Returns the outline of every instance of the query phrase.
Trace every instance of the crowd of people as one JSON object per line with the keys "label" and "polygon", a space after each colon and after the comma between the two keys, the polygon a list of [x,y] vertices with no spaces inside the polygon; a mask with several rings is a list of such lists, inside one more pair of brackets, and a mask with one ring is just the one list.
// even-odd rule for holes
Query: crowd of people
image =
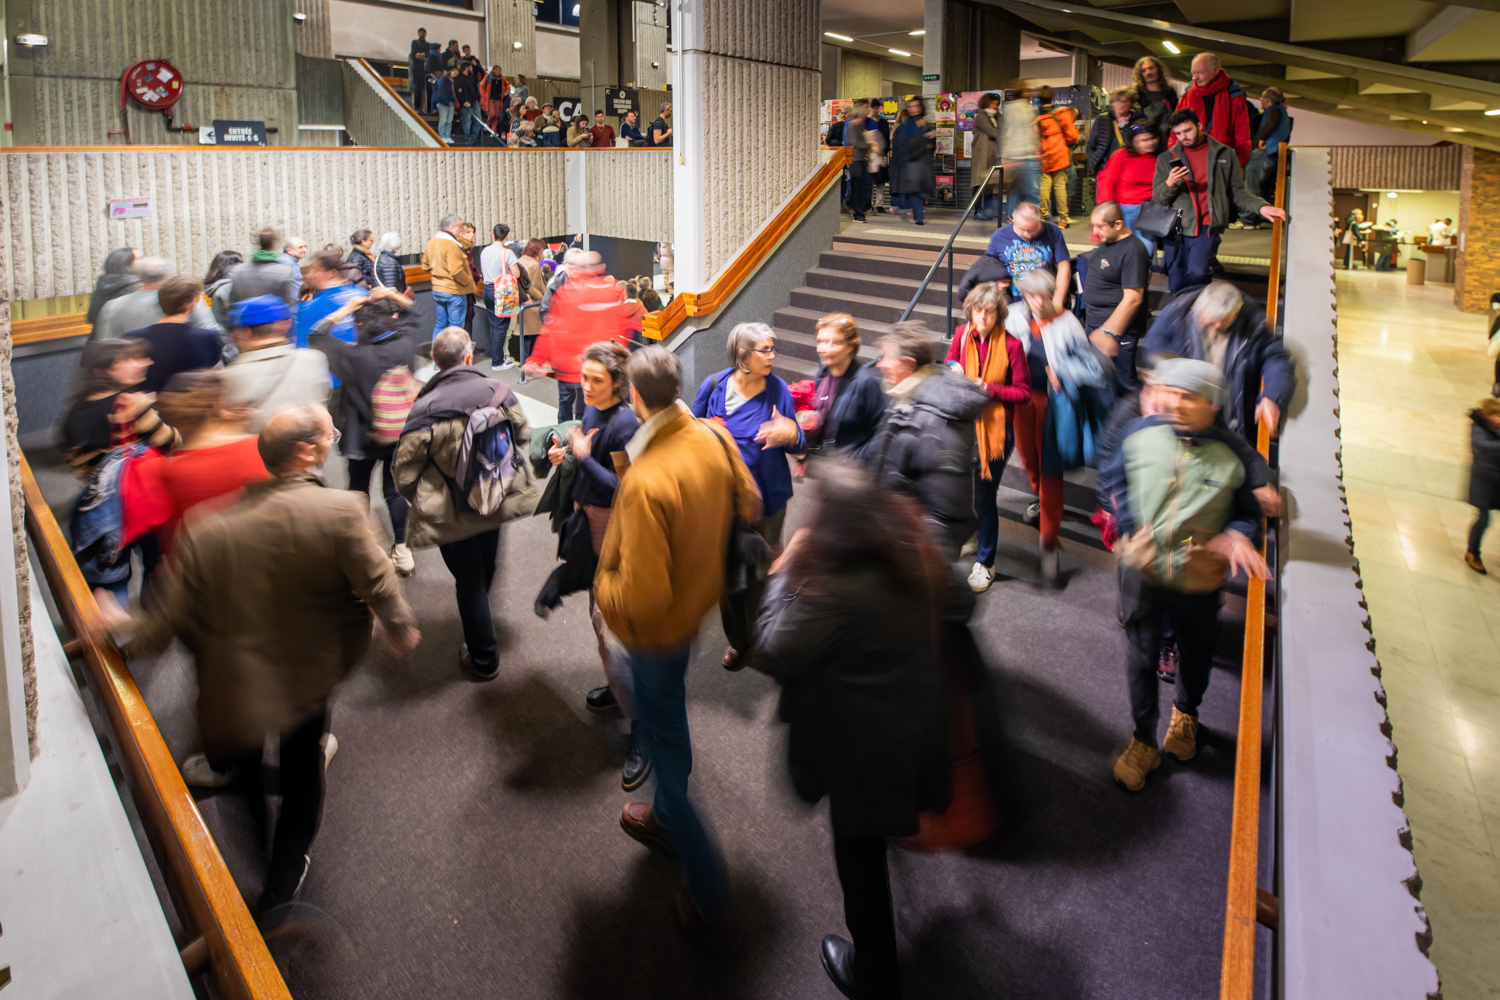
{"label": "crowd of people", "polygon": [[[942,847],[970,846],[995,835],[1002,789],[957,781],[953,705],[983,704],[981,659],[966,622],[997,574],[1000,481],[1014,454],[1027,474],[1042,583],[1059,588],[1065,473],[1089,465],[1101,470],[1094,522],[1118,556],[1132,735],[1112,774],[1138,792],[1163,757],[1193,758],[1225,579],[1267,573],[1256,547],[1261,517],[1279,510],[1269,469],[1247,441],[1261,423],[1276,431],[1295,388],[1295,369],[1256,305],[1225,281],[1190,285],[1153,320],[1144,304],[1150,261],[1123,205],[1100,203],[1089,222],[1100,245],[1082,274],[1080,312],[1070,308],[1074,260],[1038,204],[1021,201],[963,283],[963,323],[942,339],[914,320],[894,325],[865,357],[858,319],[836,312],[817,322],[818,376],[791,386],[774,372],[778,335],[763,323],[741,323],[728,334],[726,367],[687,387],[677,355],[638,338],[649,282],[609,278],[598,255],[573,246],[549,276],[540,240],[514,241],[503,223],[476,254],[473,225],[447,214],[423,250],[436,317],[429,331],[402,276],[400,236],[363,230],[319,252],[265,229],[249,259],[219,254],[205,284],[125,249],[107,257],[92,310],[98,316],[61,434],[84,487],[69,524],[77,558],[130,656],[150,656],[178,638],[197,661],[202,751],[181,764],[188,783],[261,793],[258,762],[267,735],[280,741],[282,805],[258,914],[271,921],[292,902],[308,869],[333,739],[329,702],[376,636],[402,654],[422,639],[402,589],[422,548],[436,548],[452,578],[464,644],[452,654],[458,673],[483,683],[503,671],[491,605],[501,526],[520,517],[550,513],[561,563],[535,601],[540,614],[585,591],[603,680],[582,696],[586,709],[630,720],[621,784],[629,792],[656,775],[652,800],[626,803],[619,820],[626,835],[678,860],[683,880],[676,911],[685,927],[711,944],[732,944],[735,926],[725,866],[688,791],[692,758],[684,676],[703,616],[718,607],[726,638],[723,666],[762,670],[780,682],[795,787],[809,802],[829,797],[835,858],[852,942],[830,934],[821,947],[826,971],[846,996],[896,997],[899,979],[886,857],[889,837]],[[558,384],[557,424],[533,428],[512,386],[494,376],[516,362]],[[538,304],[529,353],[512,355],[506,325],[523,300]],[[1167,117],[1190,165],[1204,140],[1181,108]],[[490,312],[489,366],[479,365],[469,324],[475,307]],[[911,102],[894,143],[927,142],[921,104]],[[322,473],[336,448],[348,466],[348,491],[325,489]],[[1173,710],[1160,734],[1159,679],[1173,684]],[[371,513],[377,465],[390,534]],[[786,537],[788,510],[802,501],[801,528]],[[1228,195],[1208,185],[1214,219]]]}

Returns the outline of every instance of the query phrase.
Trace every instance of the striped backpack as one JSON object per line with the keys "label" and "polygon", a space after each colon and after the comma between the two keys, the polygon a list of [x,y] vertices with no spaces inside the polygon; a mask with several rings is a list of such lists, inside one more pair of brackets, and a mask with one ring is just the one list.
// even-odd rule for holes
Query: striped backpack
{"label": "striped backpack", "polygon": [[391,367],[383,373],[373,388],[371,395],[372,414],[371,439],[378,444],[393,444],[399,437],[419,391],[419,384],[406,364],[400,364]]}

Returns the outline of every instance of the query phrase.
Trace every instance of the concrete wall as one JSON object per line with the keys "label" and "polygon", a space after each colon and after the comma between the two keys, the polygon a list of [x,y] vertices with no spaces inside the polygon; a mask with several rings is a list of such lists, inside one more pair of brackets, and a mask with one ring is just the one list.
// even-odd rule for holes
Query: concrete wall
{"label": "concrete wall", "polygon": [[[532,5],[515,3],[511,0],[486,0],[486,27],[489,45],[490,63],[499,62],[507,76],[521,74],[531,78],[539,74],[536,22]],[[514,43],[520,41],[521,49],[514,48]]]}
{"label": "concrete wall", "polygon": [[[483,61],[488,45],[483,17],[467,15],[457,8],[433,5],[425,9],[387,4],[362,3],[357,0],[326,0],[330,5],[332,24],[332,54],[339,57],[365,57],[405,63],[419,27],[428,28],[428,41],[445,48],[449,39],[457,39],[461,45],[468,44]],[[501,62],[510,73],[509,63]]]}
{"label": "concrete wall", "polygon": [[[1343,146],[1330,149],[1333,186],[1337,188],[1371,188],[1458,191],[1464,147],[1455,145],[1433,146]],[[1299,114],[1293,112],[1294,140],[1299,133],[1304,134]],[[1331,146],[1320,136],[1317,141]]]}
{"label": "concrete wall", "polygon": [[293,37],[295,49],[298,55],[318,59],[331,59],[334,55],[332,36],[332,0],[297,0],[295,13],[305,14],[305,21],[294,22]]}
{"label": "concrete wall", "polygon": [[660,209],[672,203],[670,161],[672,152],[664,150],[626,150],[575,152],[584,166],[587,232],[652,243],[672,242],[672,211]]}
{"label": "concrete wall", "polygon": [[298,54],[296,59],[297,75],[297,100],[300,125],[342,125],[344,121],[344,70],[342,62],[329,58],[316,58]]}
{"label": "concrete wall", "polygon": [[358,145],[372,147],[437,148],[439,141],[428,133],[409,106],[391,95],[361,63],[345,61],[340,64],[343,96],[343,124],[351,139]]}
{"label": "concrete wall", "polygon": [[867,98],[881,95],[881,83],[883,76],[883,60],[880,56],[844,49],[841,53],[840,61],[839,98]]}
{"label": "concrete wall", "polygon": [[668,51],[667,12],[653,3],[634,2],[631,6],[634,23],[634,43],[635,64],[632,71],[622,82],[628,84],[632,79],[636,88],[664,91],[670,82]]}
{"label": "concrete wall", "polygon": [[[293,25],[294,0],[257,0],[250,2],[207,0],[7,0],[7,33],[37,32],[50,38],[46,47],[8,46],[14,140],[17,145],[104,145],[122,141],[108,132],[121,129],[120,76],[129,65],[151,57],[169,60],[185,77],[186,90],[174,110],[177,123],[211,124],[214,119],[260,120],[280,131],[268,137],[273,144],[292,145],[297,142]],[[132,141],[137,144],[198,144],[197,133],[168,133],[161,114],[131,105],[126,112]]]}

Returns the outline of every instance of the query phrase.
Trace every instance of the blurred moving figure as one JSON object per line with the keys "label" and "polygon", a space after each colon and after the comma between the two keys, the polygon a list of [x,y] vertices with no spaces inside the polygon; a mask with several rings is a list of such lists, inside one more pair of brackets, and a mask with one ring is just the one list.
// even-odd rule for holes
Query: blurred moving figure
{"label": "blurred moving figure", "polygon": [[1209,362],[1177,357],[1156,364],[1152,397],[1159,414],[1140,418],[1124,426],[1119,448],[1101,475],[1101,491],[1108,493],[1119,521],[1120,594],[1127,644],[1127,678],[1134,722],[1133,739],[1115,764],[1114,776],[1128,791],[1141,791],[1150,772],[1160,766],[1158,666],[1164,618],[1169,615],[1179,647],[1172,716],[1162,750],[1183,762],[1196,756],[1198,729],[1197,711],[1207,689],[1216,641],[1220,591],[1228,573],[1267,578],[1269,572],[1255,545],[1262,510],[1245,467],[1227,439],[1232,433],[1216,420],[1225,394],[1223,375]]}
{"label": "blurred moving figure", "polygon": [[[135,290],[118,295],[102,306],[89,337],[89,342],[120,338],[158,322],[164,317],[157,294],[163,282],[174,272],[174,265],[168,260],[153,258],[137,258],[131,268],[131,273],[136,280]],[[197,301],[188,321],[194,326],[214,330],[219,328],[207,304]]]}
{"label": "blurred moving figure", "polygon": [[290,407],[307,404],[325,405],[330,397],[331,383],[327,360],[317,351],[295,347],[287,338],[292,326],[291,310],[278,296],[267,294],[236,303],[231,309],[231,333],[239,354],[224,370],[230,402],[253,411],[247,426],[248,431],[257,432],[273,414]]}
{"label": "blurred moving figure", "polygon": [[110,301],[134,290],[139,282],[133,270],[138,254],[133,248],[123,247],[110,252],[105,258],[101,274],[97,278],[85,319],[91,326],[97,323],[101,310]]}
{"label": "blurred moving figure", "polygon": [[141,384],[141,392],[158,393],[176,374],[214,367],[220,363],[223,347],[218,330],[195,327],[190,321],[201,300],[204,286],[195,279],[174,275],[163,282],[157,294],[163,316],[158,322],[134,332],[132,336],[148,343],[152,364]]}
{"label": "blurred moving figure", "polygon": [[1472,460],[1468,493],[1468,502],[1477,509],[1477,518],[1469,532],[1465,556],[1466,566],[1481,574],[1488,574],[1481,557],[1481,545],[1483,536],[1489,525],[1490,511],[1500,507],[1500,399],[1489,397],[1482,400],[1478,407],[1470,411]]}
{"label": "blurred moving figure", "polygon": [[306,875],[323,802],[325,754],[320,742],[328,731],[330,698],[370,646],[372,614],[383,638],[399,656],[413,650],[420,637],[394,571],[377,539],[367,506],[347,492],[326,489],[314,473],[326,460],[336,435],[326,409],[307,404],[275,415],[260,432],[258,450],[271,479],[250,486],[240,503],[193,526],[178,539],[175,569],[160,582],[157,600],[133,621],[105,594],[100,599],[112,626],[135,629],[124,649],[133,658],[157,656],[177,637],[193,652],[199,677],[198,714],[205,755],[184,761],[184,776],[190,784],[224,785],[241,778],[256,810],[263,808],[262,748],[268,734],[278,739],[281,802],[264,889],[256,908],[261,915],[294,899]]}
{"label": "blurred moving figure", "polygon": [[816,337],[820,368],[817,375],[813,409],[798,412],[796,419],[806,434],[806,443],[828,454],[836,452],[860,459],[884,420],[885,401],[880,378],[875,369],[858,356],[862,341],[855,320],[847,313],[833,313],[818,320]]}
{"label": "blurred moving figure", "polygon": [[935,644],[948,564],[929,541],[917,503],[879,487],[861,468],[833,460],[820,465],[808,526],[798,531],[773,569],[760,623],[761,654],[753,665],[778,679],[782,687],[778,717],[789,725],[789,765],[796,791],[810,804],[828,796],[835,858],[852,943],[834,934],[822,939],[822,966],[846,997],[892,999],[900,997],[896,938],[886,857],[888,838],[916,835],[921,811],[944,808],[948,791],[947,716]]}
{"label": "blurred moving figure", "polygon": [[673,353],[653,344],[634,353],[626,366],[634,410],[643,423],[626,447],[629,466],[622,471],[594,585],[604,621],[626,646],[642,737],[658,777],[654,801],[627,803],[620,818],[623,831],[649,848],[680,859],[686,888],[678,894],[677,915],[683,926],[725,938],[732,932],[729,892],[724,866],[687,794],[692,755],[687,715],[685,677],[693,642],[704,614],[718,603],[725,587],[725,561],[735,515],[752,524],[761,519],[757,488],[728,432],[710,422],[696,420],[679,398],[682,364]]}
{"label": "blurred moving figure", "polygon": [[549,374],[558,381],[558,422],[580,419],[584,408],[580,379],[581,358],[585,348],[596,341],[611,341],[628,348],[630,335],[625,295],[615,280],[606,275],[602,258],[596,251],[568,251],[562,271],[549,285],[542,309],[543,325],[523,369],[530,378]]}

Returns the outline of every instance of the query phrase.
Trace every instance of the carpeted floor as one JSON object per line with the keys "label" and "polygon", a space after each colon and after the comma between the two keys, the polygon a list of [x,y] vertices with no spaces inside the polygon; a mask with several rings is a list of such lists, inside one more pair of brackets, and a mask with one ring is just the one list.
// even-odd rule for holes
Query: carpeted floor
{"label": "carpeted floor", "polygon": [[[329,768],[326,808],[296,924],[272,945],[298,1000],[389,997],[622,998],[836,998],[817,960],[821,935],[845,930],[825,814],[796,800],[785,777],[783,730],[774,719],[775,683],[751,671],[729,674],[718,665],[723,639],[716,620],[706,621],[688,679],[695,754],[692,790],[728,860],[744,943],[737,956],[715,959],[683,939],[671,915],[674,870],[621,833],[623,724],[587,713],[582,695],[602,680],[583,599],[572,598],[548,621],[535,617],[531,601],[553,565],[554,539],[538,519],[506,528],[493,598],[503,649],[501,678],[475,685],[458,673],[459,626],[449,576],[435,550],[423,551],[405,590],[422,623],[423,643],[406,662],[379,651],[345,685],[332,715],[340,750]],[[1034,533],[1002,520],[1001,578],[980,600],[972,628],[1010,702],[1033,805],[990,855],[919,855],[893,848],[891,867],[909,998],[1208,998],[1218,991],[1238,684],[1239,623],[1226,616],[1220,663],[1203,708],[1204,744],[1195,762],[1165,764],[1142,794],[1130,796],[1113,785],[1110,763],[1130,732],[1113,574],[1100,554],[1071,546],[1066,590],[1038,589]],[[180,651],[136,667],[138,681],[178,759],[196,749],[191,667]],[[254,900],[266,859],[263,838],[242,799],[222,794],[204,797],[201,807],[241,888]],[[42,485],[60,506],[74,487],[36,451]]]}

